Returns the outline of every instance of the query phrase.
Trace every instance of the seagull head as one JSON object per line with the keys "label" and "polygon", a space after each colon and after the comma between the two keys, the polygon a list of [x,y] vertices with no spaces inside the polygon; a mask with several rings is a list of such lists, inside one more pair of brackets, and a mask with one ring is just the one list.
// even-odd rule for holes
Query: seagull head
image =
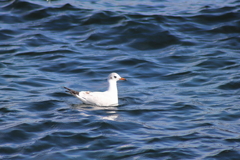
{"label": "seagull head", "polygon": [[111,73],[108,77],[108,81],[115,81],[122,80],[126,80],[126,79],[121,77],[116,73]]}

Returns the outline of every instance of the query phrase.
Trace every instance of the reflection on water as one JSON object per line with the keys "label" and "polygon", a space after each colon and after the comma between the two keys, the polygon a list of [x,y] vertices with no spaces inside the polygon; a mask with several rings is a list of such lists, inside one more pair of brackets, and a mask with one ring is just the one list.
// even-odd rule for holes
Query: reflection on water
{"label": "reflection on water", "polygon": [[80,112],[83,111],[87,111],[85,110],[94,111],[101,111],[105,112],[106,116],[99,115],[95,115],[101,119],[112,120],[112,121],[117,120],[117,119],[119,115],[117,113],[118,108],[116,107],[109,107],[109,106],[107,107],[95,106],[83,104],[76,104],[78,105],[74,104],[76,105],[72,105],[72,109],[77,109],[75,110],[81,111],[79,112],[85,116],[91,116],[89,115],[88,115],[84,112]]}

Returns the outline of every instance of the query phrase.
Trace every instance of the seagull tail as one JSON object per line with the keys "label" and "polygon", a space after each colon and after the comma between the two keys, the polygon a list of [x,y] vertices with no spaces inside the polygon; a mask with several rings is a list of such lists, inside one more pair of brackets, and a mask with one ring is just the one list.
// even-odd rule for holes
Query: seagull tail
{"label": "seagull tail", "polygon": [[80,94],[78,93],[80,92],[67,88],[67,87],[63,87],[67,90],[65,91],[75,96]]}

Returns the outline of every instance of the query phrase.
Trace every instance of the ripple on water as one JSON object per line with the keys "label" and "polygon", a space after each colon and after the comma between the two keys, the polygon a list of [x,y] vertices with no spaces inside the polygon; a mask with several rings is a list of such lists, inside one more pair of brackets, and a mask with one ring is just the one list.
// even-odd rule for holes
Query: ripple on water
{"label": "ripple on water", "polygon": [[[9,2],[0,2],[0,19],[1,23],[0,34],[0,85],[0,115],[0,159],[154,159],[239,159],[239,90],[240,86],[239,77],[239,1],[229,0],[220,3],[214,3],[205,1],[184,3],[180,1],[170,2],[157,2],[130,1],[113,2],[43,1],[36,1],[18,0]],[[63,86],[68,86],[78,90],[91,90],[102,91],[107,88],[106,78],[110,72],[117,72],[128,81],[118,83],[120,105],[116,107],[101,107],[84,105],[76,98],[64,92]]]}

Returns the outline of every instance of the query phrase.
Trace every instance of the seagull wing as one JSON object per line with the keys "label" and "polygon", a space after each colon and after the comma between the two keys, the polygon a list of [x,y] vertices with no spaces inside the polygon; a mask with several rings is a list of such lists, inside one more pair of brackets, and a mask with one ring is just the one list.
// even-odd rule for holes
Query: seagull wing
{"label": "seagull wing", "polygon": [[118,105],[118,100],[117,102],[115,97],[108,92],[97,92],[81,91],[83,92],[79,92],[79,94],[75,97],[79,98],[82,102],[86,104],[90,104],[100,106],[113,106]]}

